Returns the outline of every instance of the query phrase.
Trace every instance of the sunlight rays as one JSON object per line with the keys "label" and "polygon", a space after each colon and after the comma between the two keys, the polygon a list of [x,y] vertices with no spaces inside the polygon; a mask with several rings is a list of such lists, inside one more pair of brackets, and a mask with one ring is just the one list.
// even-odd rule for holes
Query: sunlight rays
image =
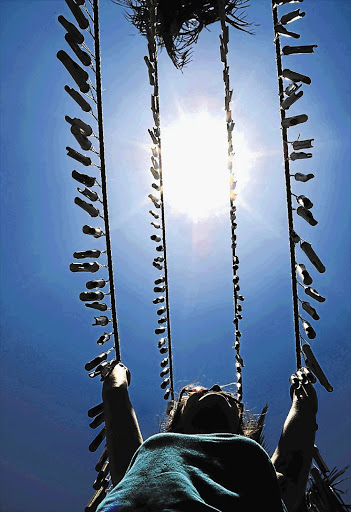
{"label": "sunlight rays", "polygon": [[[229,184],[230,178],[227,166],[227,140],[225,120],[222,113],[216,116],[210,115],[207,111],[203,111],[190,114],[180,113],[178,120],[164,128],[162,134],[162,151],[164,178],[164,188],[165,200],[172,213],[185,215],[195,222],[227,213],[229,205]],[[236,201],[240,205],[244,200],[244,191],[250,180],[250,176],[258,155],[249,150],[248,141],[242,132],[234,129],[233,138],[233,143],[235,154],[233,161],[233,167],[237,184],[235,191],[238,195]]]}

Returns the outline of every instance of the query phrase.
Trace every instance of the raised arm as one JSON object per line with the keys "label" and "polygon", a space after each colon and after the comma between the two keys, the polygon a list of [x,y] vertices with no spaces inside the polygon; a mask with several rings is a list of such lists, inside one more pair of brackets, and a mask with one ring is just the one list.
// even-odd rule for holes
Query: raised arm
{"label": "raised arm", "polygon": [[117,485],[124,476],[133,455],[143,441],[135,413],[129,398],[128,390],[128,386],[130,382],[130,372],[122,363],[118,363],[104,381],[103,385],[102,394],[104,409],[106,432],[106,442],[110,466],[110,470],[113,486]]}
{"label": "raised arm", "polygon": [[305,368],[301,368],[290,379],[292,384],[291,389],[292,405],[284,425],[278,445],[272,457],[272,461],[276,469],[283,500],[289,512],[296,511],[304,495],[312,460],[312,454],[317,427],[316,420],[318,405],[317,396],[313,384],[316,380],[312,373]]}

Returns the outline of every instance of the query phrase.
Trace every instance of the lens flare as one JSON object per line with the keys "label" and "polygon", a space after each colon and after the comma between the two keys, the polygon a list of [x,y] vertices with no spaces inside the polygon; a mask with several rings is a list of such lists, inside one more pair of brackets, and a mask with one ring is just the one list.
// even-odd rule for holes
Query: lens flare
{"label": "lens flare", "polygon": [[248,143],[243,134],[237,131],[233,133],[233,145],[235,153],[233,160],[234,177],[230,175],[228,168],[228,148],[226,126],[224,115],[220,114],[214,116],[205,111],[188,114],[181,112],[177,121],[165,127],[162,131],[162,153],[165,202],[172,213],[185,215],[195,222],[211,217],[227,214],[229,205],[229,199],[235,199],[239,204],[244,195],[244,190],[249,180],[250,169],[253,167],[256,155],[249,150]]}

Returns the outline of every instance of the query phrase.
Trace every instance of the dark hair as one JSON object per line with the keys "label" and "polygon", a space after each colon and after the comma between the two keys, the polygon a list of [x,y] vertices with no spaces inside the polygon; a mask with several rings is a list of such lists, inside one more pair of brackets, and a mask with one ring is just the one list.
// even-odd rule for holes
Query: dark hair
{"label": "dark hair", "polygon": [[[237,400],[234,393],[219,391],[235,402],[239,409],[239,417],[240,421],[238,434],[254,440],[262,445],[263,443],[263,430],[266,413],[268,408],[268,404],[265,405],[260,414],[254,414],[249,411],[244,409],[243,403]],[[168,432],[181,433],[178,427],[179,419],[187,401],[190,395],[198,391],[199,386],[193,384],[182,387],[176,401],[170,403],[160,425],[160,432]],[[207,390],[206,388],[202,388],[203,390]]]}

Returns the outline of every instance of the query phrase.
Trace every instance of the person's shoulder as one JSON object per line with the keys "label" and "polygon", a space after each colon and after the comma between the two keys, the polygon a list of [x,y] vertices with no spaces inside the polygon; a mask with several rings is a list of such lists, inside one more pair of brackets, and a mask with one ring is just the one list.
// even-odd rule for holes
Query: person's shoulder
{"label": "person's shoulder", "polygon": [[186,437],[186,435],[184,434],[172,433],[164,432],[166,433],[158,433],[151,436],[144,441],[143,445],[151,446],[171,444],[178,440]]}

